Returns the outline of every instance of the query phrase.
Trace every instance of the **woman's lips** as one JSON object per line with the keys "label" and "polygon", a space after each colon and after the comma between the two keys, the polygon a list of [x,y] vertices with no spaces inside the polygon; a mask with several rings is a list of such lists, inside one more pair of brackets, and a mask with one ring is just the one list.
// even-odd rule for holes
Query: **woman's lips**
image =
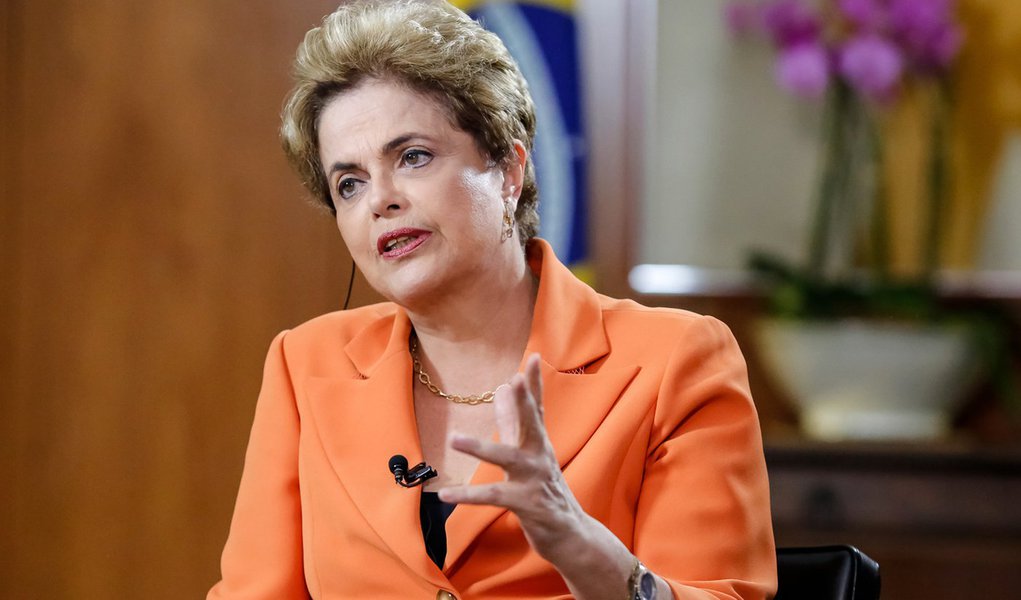
{"label": "woman's lips", "polygon": [[402,228],[387,232],[377,238],[377,251],[383,258],[392,259],[400,257],[409,253],[415,250],[431,236],[430,232],[423,230],[411,228]]}

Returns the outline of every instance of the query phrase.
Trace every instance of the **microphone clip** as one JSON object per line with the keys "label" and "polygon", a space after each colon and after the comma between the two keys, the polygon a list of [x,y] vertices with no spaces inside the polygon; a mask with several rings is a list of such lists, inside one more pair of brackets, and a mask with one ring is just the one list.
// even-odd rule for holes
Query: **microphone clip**
{"label": "microphone clip", "polygon": [[437,471],[432,467],[422,462],[410,468],[404,475],[403,480],[397,482],[402,486],[408,488],[414,487],[422,484],[426,481],[437,476]]}
{"label": "microphone clip", "polygon": [[436,470],[428,465],[424,462],[419,463],[409,469],[407,465],[407,459],[401,455],[394,455],[390,460],[388,465],[389,469],[394,476],[395,482],[399,485],[406,488],[414,487],[420,485],[429,479],[437,476]]}

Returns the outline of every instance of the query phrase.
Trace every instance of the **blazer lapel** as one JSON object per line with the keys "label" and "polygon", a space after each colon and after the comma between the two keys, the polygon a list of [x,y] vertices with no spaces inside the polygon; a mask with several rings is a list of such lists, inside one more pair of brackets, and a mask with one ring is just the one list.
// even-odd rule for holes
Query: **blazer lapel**
{"label": "blazer lapel", "polygon": [[412,466],[423,460],[413,406],[411,364],[407,346],[410,325],[404,312],[399,310],[395,318],[370,327],[348,344],[346,350],[357,370],[366,378],[312,378],[307,382],[308,400],[313,420],[328,459],[347,492],[368,524],[399,559],[420,575],[436,579],[437,586],[447,585],[425,551],[419,518],[420,488],[407,489],[396,485],[388,467],[390,456],[402,453]]}
{"label": "blazer lapel", "polygon": [[603,308],[599,296],[558,261],[547,242],[537,238],[528,248],[530,269],[540,272],[540,288],[537,296],[531,332],[521,367],[532,353],[539,353],[543,360],[543,373],[545,424],[561,468],[565,467],[596,430],[626,387],[638,372],[638,366],[622,366],[615,368],[602,368],[601,361],[611,352],[603,321]]}

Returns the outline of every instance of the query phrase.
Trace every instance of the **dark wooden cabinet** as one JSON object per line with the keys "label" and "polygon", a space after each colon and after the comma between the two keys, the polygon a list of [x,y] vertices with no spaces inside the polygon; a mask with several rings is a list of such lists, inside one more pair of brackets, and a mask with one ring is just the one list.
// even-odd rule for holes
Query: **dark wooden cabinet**
{"label": "dark wooden cabinet", "polygon": [[854,544],[881,563],[884,600],[981,598],[985,600],[1021,598],[1021,447],[995,448],[964,443],[914,444],[825,443],[768,439],[766,444],[775,531],[778,546],[811,545],[837,542]]}

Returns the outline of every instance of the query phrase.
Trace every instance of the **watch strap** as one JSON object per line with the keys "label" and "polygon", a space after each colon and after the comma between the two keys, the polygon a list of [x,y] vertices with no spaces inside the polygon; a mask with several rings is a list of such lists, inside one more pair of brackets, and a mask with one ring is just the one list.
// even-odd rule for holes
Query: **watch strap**
{"label": "watch strap", "polygon": [[640,580],[640,576],[644,569],[644,567],[638,558],[634,558],[634,564],[627,582],[628,592],[625,600],[636,600],[638,599]]}

